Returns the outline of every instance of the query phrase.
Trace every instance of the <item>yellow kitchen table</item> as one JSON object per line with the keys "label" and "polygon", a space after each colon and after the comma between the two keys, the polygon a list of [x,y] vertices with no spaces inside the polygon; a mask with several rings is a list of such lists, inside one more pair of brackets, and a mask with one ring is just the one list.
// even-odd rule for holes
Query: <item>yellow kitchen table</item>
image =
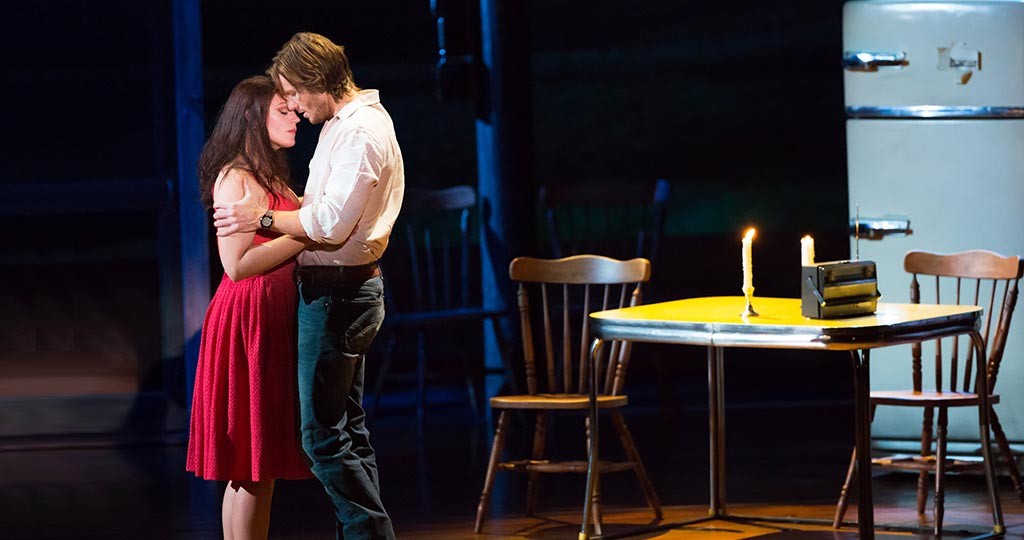
{"label": "yellow kitchen table", "polygon": [[[746,307],[746,298],[737,296],[693,298],[592,313],[590,330],[594,340],[591,348],[590,423],[593,433],[590,439],[586,493],[580,539],[592,538],[587,528],[591,517],[591,495],[596,479],[593,466],[598,462],[597,378],[600,372],[597,361],[605,342],[612,340],[706,346],[709,374],[710,486],[709,517],[683,523],[657,526],[661,529],[713,520],[752,519],[729,515],[726,510],[724,444],[723,350],[728,347],[850,351],[853,360],[855,395],[855,442],[857,450],[858,524],[860,540],[874,540],[874,526],[871,484],[869,349],[960,335],[970,335],[975,352],[977,388],[986,388],[985,347],[979,330],[983,308],[973,306],[878,303],[875,314],[837,319],[812,319],[801,316],[801,300],[792,298],[753,298],[757,316],[742,315]],[[1004,524],[996,487],[989,436],[989,397],[987,392],[979,392],[979,418],[980,434],[993,521],[993,532],[983,537],[1003,535]]]}

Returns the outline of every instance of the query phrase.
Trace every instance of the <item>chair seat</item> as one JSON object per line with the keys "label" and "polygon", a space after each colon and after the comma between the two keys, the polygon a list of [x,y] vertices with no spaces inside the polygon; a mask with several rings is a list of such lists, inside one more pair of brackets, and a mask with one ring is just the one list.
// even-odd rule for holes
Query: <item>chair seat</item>
{"label": "chair seat", "polygon": [[[933,455],[926,456],[907,454],[896,454],[872,459],[872,464],[879,467],[893,469],[913,471],[935,471],[937,458]],[[957,472],[977,469],[984,465],[983,458],[972,456],[948,456],[945,465],[946,472]]]}
{"label": "chair seat", "polygon": [[[933,391],[917,392],[910,390],[896,390],[894,391],[871,391],[870,396],[870,403],[877,405],[906,406],[922,407],[927,406],[961,407],[978,405],[978,395],[974,393],[958,392],[937,392]],[[999,395],[991,395],[990,404],[999,404]]]}
{"label": "chair seat", "polygon": [[[587,410],[589,406],[589,396],[585,394],[536,394],[534,395],[516,395],[498,396],[491,398],[490,403],[493,408],[510,409]],[[628,400],[626,395],[598,395],[598,408],[618,408],[627,405]]]}
{"label": "chair seat", "polygon": [[501,316],[505,314],[506,310],[478,307],[466,307],[422,312],[388,313],[385,324],[397,326],[414,326],[434,324]]}

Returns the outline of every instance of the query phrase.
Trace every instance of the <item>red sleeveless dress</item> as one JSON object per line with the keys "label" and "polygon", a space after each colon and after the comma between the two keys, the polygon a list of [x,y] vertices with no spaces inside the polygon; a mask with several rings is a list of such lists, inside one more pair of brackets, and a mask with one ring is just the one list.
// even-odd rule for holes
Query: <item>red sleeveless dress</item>
{"label": "red sleeveless dress", "polygon": [[[193,397],[186,469],[207,480],[259,481],[273,479],[300,479],[312,476],[299,442],[297,394],[297,347],[296,322],[297,294],[293,276],[295,263],[292,259],[265,273],[234,282],[225,274],[211,301],[203,324]],[[288,198],[272,199],[271,209],[294,210],[299,207]],[[266,242],[279,235],[258,229],[253,244]]]}

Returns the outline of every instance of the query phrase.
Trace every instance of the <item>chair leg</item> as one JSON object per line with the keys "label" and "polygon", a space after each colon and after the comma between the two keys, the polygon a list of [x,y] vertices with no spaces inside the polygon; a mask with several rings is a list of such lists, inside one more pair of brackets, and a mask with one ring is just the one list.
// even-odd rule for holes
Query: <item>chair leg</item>
{"label": "chair leg", "polygon": [[947,407],[939,407],[937,427],[936,456],[936,471],[934,507],[934,533],[937,538],[941,536],[942,527],[944,516],[944,476],[946,465],[947,423]]}
{"label": "chair leg", "polygon": [[[603,534],[601,524],[602,520],[600,506],[600,460],[595,464],[594,477],[594,488],[591,494],[591,505],[595,535],[600,536]],[[586,441],[588,452],[588,460],[589,458],[589,450],[592,433],[589,416],[585,420]]]}
{"label": "chair leg", "polygon": [[850,462],[848,468],[847,473],[842,486],[840,496],[836,506],[836,510],[833,521],[833,528],[837,529],[842,526],[842,521],[848,508],[849,496],[849,490],[853,476],[856,470],[857,454],[855,447],[851,454]]}
{"label": "chair leg", "polygon": [[[932,430],[934,414],[934,409],[927,406],[924,410],[921,438],[920,455],[924,460],[933,455],[932,450]],[[919,472],[917,488],[917,510],[919,523],[923,524],[926,520],[926,510],[928,491],[928,477],[929,471],[925,469]]]}
{"label": "chair leg", "polygon": [[384,382],[387,376],[396,346],[399,334],[399,330],[395,328],[389,335],[386,343],[385,352],[381,361],[373,390],[373,399],[366,415],[373,417],[378,407]]}
{"label": "chair leg", "polygon": [[[545,410],[537,412],[534,435],[532,456],[532,460],[537,461],[543,457],[546,438],[546,434],[548,414]],[[526,513],[529,517],[534,515],[537,499],[540,476],[536,471],[531,471],[528,478],[526,504]]]}
{"label": "chair leg", "polygon": [[628,459],[636,464],[634,470],[649,506],[659,520],[663,518],[662,508],[659,500],[643,464],[639,453],[622,415],[619,410],[611,410],[611,417],[613,424],[617,430]]}
{"label": "chair leg", "polygon": [[495,433],[487,469],[485,476],[484,484],[478,505],[474,532],[478,534],[481,533],[488,507],[495,477],[508,425],[508,411],[502,410],[499,417],[497,427]]}
{"label": "chair leg", "polygon": [[1013,486],[1017,493],[1020,500],[1024,503],[1024,486],[1021,482],[1021,477],[1006,437],[994,408],[990,408],[990,424],[1002,457],[1009,472]]}
{"label": "chair leg", "polygon": [[417,437],[422,439],[424,432],[424,420],[426,404],[426,391],[425,386],[426,368],[425,336],[423,330],[417,330],[417,380],[416,405]]}

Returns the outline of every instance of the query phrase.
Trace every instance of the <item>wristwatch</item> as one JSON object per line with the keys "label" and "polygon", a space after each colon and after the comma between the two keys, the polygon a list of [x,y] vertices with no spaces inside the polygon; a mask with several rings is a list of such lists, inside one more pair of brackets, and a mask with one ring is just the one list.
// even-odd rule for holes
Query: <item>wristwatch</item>
{"label": "wristwatch", "polygon": [[266,229],[270,229],[273,224],[273,216],[274,210],[268,209],[265,213],[259,220],[259,224],[261,228]]}

